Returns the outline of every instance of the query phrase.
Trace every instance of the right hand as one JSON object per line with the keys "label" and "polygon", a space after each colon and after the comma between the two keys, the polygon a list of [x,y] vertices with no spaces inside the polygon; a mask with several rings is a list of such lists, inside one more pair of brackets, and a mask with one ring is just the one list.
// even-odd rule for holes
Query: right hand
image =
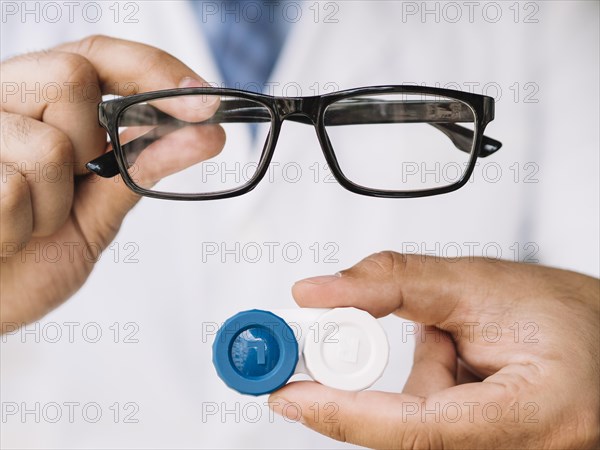
{"label": "right hand", "polygon": [[[91,36],[80,41],[64,44],[51,50],[17,56],[2,63],[0,67],[2,83],[1,123],[0,238],[0,320],[2,332],[8,331],[4,324],[20,325],[36,320],[67,299],[82,286],[92,269],[99,250],[105,249],[114,238],[125,215],[139,199],[120,179],[102,179],[86,172],[85,164],[107,150],[106,133],[98,124],[97,107],[103,94],[128,94],[178,87],[183,82],[186,87],[201,86],[207,83],[176,58],[158,49],[142,44],[101,36]],[[214,134],[210,143],[218,153],[224,142],[224,134]],[[60,248],[60,257],[56,258],[56,248]]]}

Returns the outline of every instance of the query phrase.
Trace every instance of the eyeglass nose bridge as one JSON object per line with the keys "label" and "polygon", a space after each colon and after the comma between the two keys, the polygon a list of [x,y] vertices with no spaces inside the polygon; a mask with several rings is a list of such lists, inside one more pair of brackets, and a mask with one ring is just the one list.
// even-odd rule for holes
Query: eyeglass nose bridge
{"label": "eyeglass nose bridge", "polygon": [[317,121],[319,102],[319,96],[312,96],[310,97],[280,97],[276,99],[275,104],[276,109],[281,121],[293,116],[300,116],[307,117],[314,125]]}

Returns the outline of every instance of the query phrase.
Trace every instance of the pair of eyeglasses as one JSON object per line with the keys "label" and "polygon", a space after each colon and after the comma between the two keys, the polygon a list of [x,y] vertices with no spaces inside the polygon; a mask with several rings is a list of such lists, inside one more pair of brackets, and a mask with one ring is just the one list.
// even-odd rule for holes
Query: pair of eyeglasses
{"label": "pair of eyeglasses", "polygon": [[277,97],[234,89],[212,88],[183,88],[144,93],[105,101],[99,104],[99,122],[107,130],[113,149],[87,164],[88,169],[100,176],[109,178],[120,174],[128,187],[141,196],[177,200],[208,200],[232,197],[244,194],[256,187],[268,171],[283,122],[287,120],[314,127],[327,164],[336,180],[349,191],[368,196],[394,198],[420,197],[446,193],[461,188],[473,173],[477,158],[489,156],[501,148],[501,143],[484,135],[485,126],[494,119],[494,98],[460,91],[427,87],[392,85],[359,88],[310,97]]}

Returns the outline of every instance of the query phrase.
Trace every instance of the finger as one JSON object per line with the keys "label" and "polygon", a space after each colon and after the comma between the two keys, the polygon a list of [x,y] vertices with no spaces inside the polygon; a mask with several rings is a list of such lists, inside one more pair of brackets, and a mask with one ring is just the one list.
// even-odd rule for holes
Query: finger
{"label": "finger", "polygon": [[511,264],[498,260],[492,263],[480,258],[446,260],[442,258],[417,255],[404,255],[392,252],[381,252],[368,257],[338,276],[317,277],[300,281],[293,286],[292,293],[299,305],[305,307],[326,307],[353,306],[367,311],[376,317],[382,317],[394,312],[407,319],[444,328],[444,322],[452,322],[467,316],[476,309],[485,307],[486,298],[490,298],[491,286],[502,278],[495,272]]}
{"label": "finger", "polygon": [[87,59],[79,55],[63,52],[41,52],[17,57],[3,63],[0,69],[3,82],[2,110],[29,117],[52,126],[66,134],[73,147],[77,174],[87,173],[85,169],[85,163],[101,154],[106,143],[106,133],[98,124],[97,106],[101,99],[101,94],[95,69]]}
{"label": "finger", "polygon": [[[23,204],[18,206],[21,216],[9,214],[3,218],[3,225],[7,224],[8,230],[23,225],[21,239],[30,233],[34,236],[49,236],[58,230],[65,222],[70,212],[73,196],[73,176],[72,149],[70,141],[62,132],[46,124],[27,117],[0,111],[0,119],[2,126],[2,161],[5,174],[13,174],[7,195],[15,201],[11,196],[16,195]],[[26,180],[27,188],[15,185],[17,177],[20,181]],[[16,239],[15,230],[9,233]],[[27,218],[30,213],[31,219]]]}
{"label": "finger", "polygon": [[[288,384],[269,396],[269,406],[273,411],[286,417],[288,421],[299,421],[313,430],[337,440],[373,448],[486,448],[498,445],[498,439],[504,438],[507,448],[515,443],[506,441],[507,427],[491,419],[482,410],[488,403],[505,411],[514,399],[501,384],[493,383],[478,383],[452,387],[426,399],[418,396],[371,391],[352,392],[333,389],[315,382],[301,381]],[[509,427],[514,430],[514,421]]]}
{"label": "finger", "polygon": [[[315,382],[299,381],[287,385],[269,396],[269,407],[274,411],[292,421],[299,421],[313,430],[337,440],[375,448],[389,448],[391,443],[398,443],[404,440],[403,433],[406,427],[401,427],[403,406],[407,404],[417,405],[422,403],[421,398],[403,394],[393,394],[374,391],[348,392],[329,388]],[[410,427],[420,427],[419,422],[411,417]]]}
{"label": "finger", "polygon": [[33,226],[33,219],[30,193],[25,177],[13,167],[7,164],[1,163],[0,196],[0,256],[9,256],[16,253],[28,242],[31,237]]}
{"label": "finger", "polygon": [[135,165],[130,168],[134,180],[139,186],[148,188],[161,179],[178,172],[197,163],[211,158],[219,154],[225,145],[225,133],[221,125],[204,125],[202,126],[188,126],[163,135],[159,128],[150,140],[156,139],[141,151],[140,157],[136,160]]}
{"label": "finger", "polygon": [[[197,94],[195,95],[175,96],[149,101],[148,104],[158,109],[179,120],[190,122],[201,122],[211,117],[218,110],[220,103],[220,96],[216,95]],[[205,81],[200,81],[189,77],[184,77],[176,87],[181,88],[189,88],[206,87]],[[124,115],[127,115],[130,110],[125,110]]]}
{"label": "finger", "polygon": [[403,390],[403,393],[417,396],[426,397],[434,393],[456,385],[457,358],[454,344],[450,335],[432,326],[424,326],[416,336],[413,366]]}
{"label": "finger", "polygon": [[[65,43],[55,48],[57,50],[81,55],[91,62],[96,69],[103,93],[110,93],[120,95],[129,95],[145,92],[176,88],[210,86],[207,82],[179,60],[166,52],[144,44],[100,35],[94,35],[79,41]],[[161,109],[182,120],[201,121],[211,116],[219,106],[218,97],[201,95],[188,99],[173,99],[154,102]]]}
{"label": "finger", "polygon": [[175,57],[154,47],[140,43],[99,35],[93,35],[81,40],[67,43],[57,46],[54,50],[78,54],[89,60],[96,69],[102,88],[102,92],[120,95],[130,95],[138,93],[165,89],[177,87],[185,78],[195,79],[208,86],[203,79]]}
{"label": "finger", "polygon": [[[220,125],[209,125],[207,126],[188,126],[162,136],[158,134],[155,141],[145,147],[139,158],[132,167],[130,175],[135,183],[140,187],[149,188],[159,180],[169,175],[183,170],[199,162],[217,155],[222,149],[225,143],[225,132]],[[87,240],[98,244],[103,248],[113,239],[124,216],[140,198],[139,196],[129,189],[121,178],[107,179],[92,175],[80,182],[74,208],[78,211],[79,223]],[[126,141],[137,134],[135,130],[126,130],[122,137]]]}

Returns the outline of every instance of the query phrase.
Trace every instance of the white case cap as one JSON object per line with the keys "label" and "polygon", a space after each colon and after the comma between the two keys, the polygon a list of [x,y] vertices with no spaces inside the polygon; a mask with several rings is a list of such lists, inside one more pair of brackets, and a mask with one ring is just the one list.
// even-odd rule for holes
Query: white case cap
{"label": "white case cap", "polygon": [[367,312],[353,308],[335,308],[318,317],[318,332],[306,337],[303,350],[306,367],[311,377],[324,385],[344,390],[357,391],[368,388],[382,375],[388,362],[389,352],[389,346],[386,333],[376,319]]}

